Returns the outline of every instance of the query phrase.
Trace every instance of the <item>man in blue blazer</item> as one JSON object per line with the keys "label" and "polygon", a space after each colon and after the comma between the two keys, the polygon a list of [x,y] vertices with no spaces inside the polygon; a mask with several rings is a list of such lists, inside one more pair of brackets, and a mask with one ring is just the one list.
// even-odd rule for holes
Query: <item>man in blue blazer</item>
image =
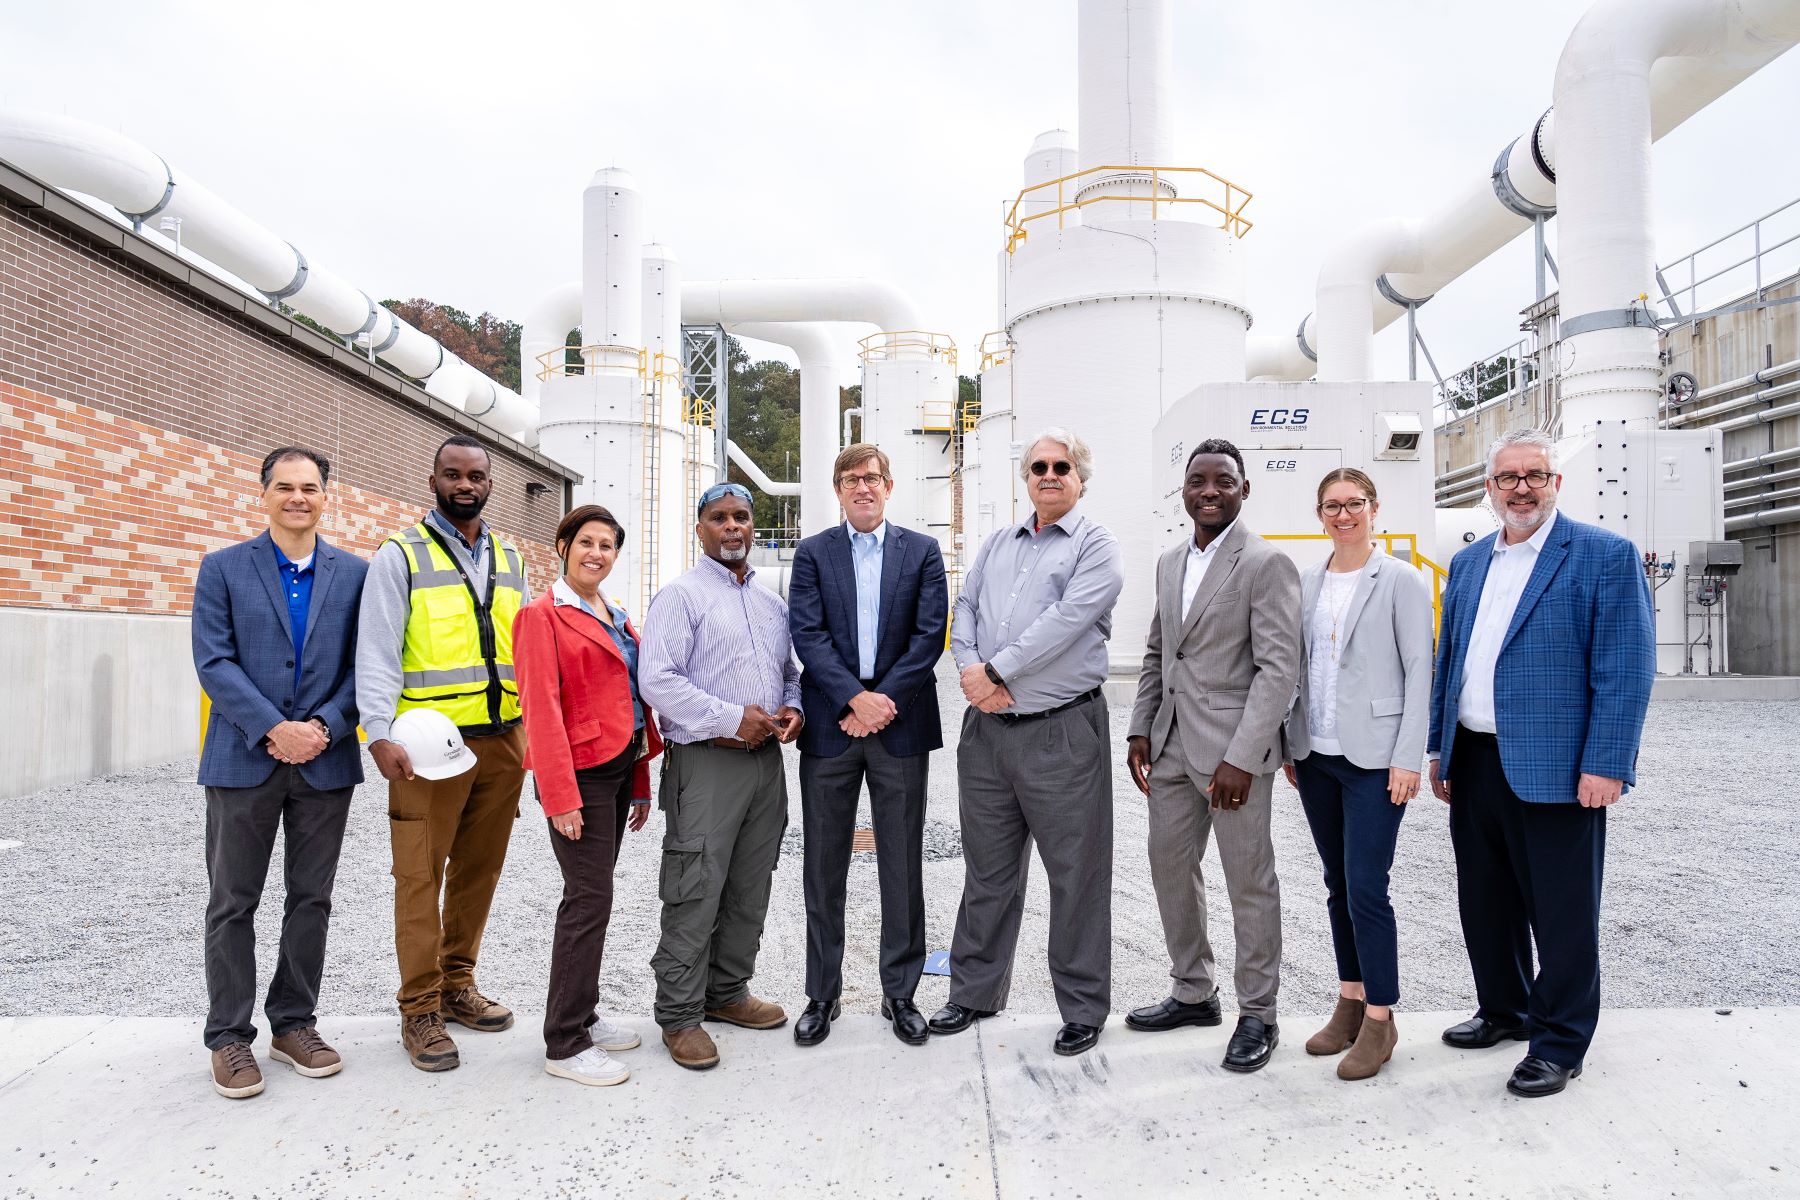
{"label": "man in blue blazer", "polygon": [[808,1047],[824,1040],[840,1011],[847,874],[859,797],[866,776],[870,795],[882,910],[880,971],[884,1012],[901,1041],[922,1046],[928,1037],[927,1022],[912,1000],[926,957],[922,864],[928,757],[943,741],[932,667],[945,649],[948,603],[945,571],[936,538],[887,523],[884,510],[894,487],[888,457],[874,444],[856,443],[841,452],[834,466],[834,486],[847,522],[801,541],[793,564],[789,600],[791,638],[804,670],[801,679],[805,720],[799,739],[805,854],[803,876],[807,925],[807,1006],[794,1025],[795,1041]]}
{"label": "man in blue blazer", "polygon": [[[1486,488],[1504,528],[1456,554],[1443,597],[1428,745],[1433,792],[1451,806],[1450,825],[1458,872],[1459,908],[1480,1004],[1473,1018],[1444,1031],[1444,1042],[1465,1049],[1529,1038],[1529,1051],[1508,1080],[1508,1090],[1525,1098],[1553,1095],[1579,1074],[1600,1013],[1598,926],[1605,842],[1605,811],[1631,785],[1655,670],[1653,604],[1641,560],[1632,543],[1617,534],[1558,515],[1554,443],[1547,435],[1528,429],[1501,436],[1489,450]],[[1531,977],[1533,940],[1540,969]]]}
{"label": "man in blue blazer", "polygon": [[199,569],[192,611],[192,650],[201,686],[213,702],[197,779],[206,789],[206,853],[210,890],[204,947],[210,1008],[204,1030],[216,1092],[228,1098],[247,1098],[264,1090],[254,1053],[255,917],[279,825],[285,829],[286,902],[278,958],[265,1003],[274,1057],[308,1078],[336,1074],[342,1061],[317,1033],[314,1009],[320,986],[333,885],[354,786],[362,781],[353,670],[357,615],[367,564],[327,543],[314,532],[327,506],[328,461],[312,450],[284,446],[265,457],[259,479],[269,529],[253,539],[204,556]]}

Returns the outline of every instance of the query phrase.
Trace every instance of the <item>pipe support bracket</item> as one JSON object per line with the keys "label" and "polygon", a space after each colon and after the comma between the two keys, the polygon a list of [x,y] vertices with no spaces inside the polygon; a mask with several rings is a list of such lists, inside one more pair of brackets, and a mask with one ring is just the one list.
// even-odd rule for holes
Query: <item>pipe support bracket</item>
{"label": "pipe support bracket", "polygon": [[1430,301],[1434,297],[1430,295],[1420,298],[1414,298],[1405,295],[1395,288],[1387,274],[1383,273],[1375,281],[1376,290],[1384,298],[1395,305],[1402,308],[1418,307]]}
{"label": "pipe support bracket", "polygon": [[[1556,211],[1555,205],[1547,206],[1534,203],[1521,194],[1511,180],[1507,165],[1512,151],[1517,141],[1516,137],[1500,153],[1495,163],[1491,177],[1496,197],[1503,206],[1515,214],[1528,220],[1553,216]],[[1533,151],[1535,157],[1537,151],[1534,144]]]}
{"label": "pipe support bracket", "polygon": [[162,212],[171,202],[176,185],[172,170],[164,159],[157,157],[164,169],[166,180],[165,190],[160,199],[149,209],[136,213],[122,213],[127,219],[139,224]]}
{"label": "pipe support bracket", "polygon": [[1295,337],[1300,353],[1309,361],[1317,364],[1318,358],[1316,351],[1311,348],[1306,341],[1305,332],[1307,321],[1311,319],[1312,314],[1308,314],[1307,317],[1303,317],[1296,330]]}
{"label": "pipe support bracket", "polygon": [[286,285],[280,289],[266,293],[272,300],[278,301],[294,295],[304,287],[309,273],[309,266],[304,254],[291,244],[287,243],[295,256],[297,266],[294,275]]}
{"label": "pipe support bracket", "polygon": [[1599,330],[1619,328],[1645,328],[1654,330],[1660,328],[1647,309],[1636,307],[1609,310],[1597,310],[1562,319],[1559,328],[1559,338],[1566,341],[1570,337]]}

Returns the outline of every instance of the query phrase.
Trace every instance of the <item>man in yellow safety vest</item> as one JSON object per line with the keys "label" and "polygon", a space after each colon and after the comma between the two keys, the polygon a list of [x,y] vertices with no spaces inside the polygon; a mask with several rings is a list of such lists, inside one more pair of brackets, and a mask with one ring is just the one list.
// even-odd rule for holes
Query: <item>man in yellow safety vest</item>
{"label": "man in yellow safety vest", "polygon": [[[525,744],[511,646],[514,615],[531,599],[522,556],[480,518],[492,487],[490,458],[478,440],[453,435],[437,451],[430,481],[437,504],[421,521],[385,540],[372,560],[362,598],[356,658],[358,704],[372,757],[388,785],[402,1038],[413,1065],[425,1071],[449,1070],[460,1063],[445,1020],[490,1033],[511,1027],[513,1013],[476,990],[474,975],[478,950],[518,809]],[[434,710],[452,721],[475,760],[474,768],[437,779],[392,732],[396,717],[420,707]]]}

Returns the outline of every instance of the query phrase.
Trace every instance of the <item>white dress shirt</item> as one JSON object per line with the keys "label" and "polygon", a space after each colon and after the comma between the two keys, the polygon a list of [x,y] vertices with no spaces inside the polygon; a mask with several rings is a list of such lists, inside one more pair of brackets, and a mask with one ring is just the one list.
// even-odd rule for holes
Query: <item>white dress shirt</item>
{"label": "white dress shirt", "polygon": [[1471,730],[1497,734],[1494,676],[1501,647],[1520,600],[1557,516],[1553,509],[1551,515],[1526,542],[1508,545],[1503,533],[1496,538],[1465,657],[1462,685],[1458,703],[1458,723]]}
{"label": "white dress shirt", "polygon": [[1184,621],[1188,614],[1195,595],[1205,577],[1220,546],[1224,542],[1236,523],[1234,518],[1232,523],[1218,533],[1203,551],[1190,538],[1183,574],[1180,611]]}

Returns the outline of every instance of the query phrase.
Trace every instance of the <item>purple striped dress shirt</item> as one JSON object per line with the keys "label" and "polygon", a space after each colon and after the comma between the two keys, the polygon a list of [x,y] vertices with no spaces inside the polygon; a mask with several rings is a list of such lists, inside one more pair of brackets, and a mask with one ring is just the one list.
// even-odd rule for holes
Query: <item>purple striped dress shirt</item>
{"label": "purple striped dress shirt", "polygon": [[699,564],[660,589],[652,601],[644,621],[639,672],[639,692],[656,712],[665,740],[691,744],[715,737],[736,737],[746,705],[757,704],[772,715],[783,705],[800,708],[799,667],[792,655],[786,603],[775,592],[754,583],[756,572],[752,568],[741,585],[727,566],[704,557]]}

